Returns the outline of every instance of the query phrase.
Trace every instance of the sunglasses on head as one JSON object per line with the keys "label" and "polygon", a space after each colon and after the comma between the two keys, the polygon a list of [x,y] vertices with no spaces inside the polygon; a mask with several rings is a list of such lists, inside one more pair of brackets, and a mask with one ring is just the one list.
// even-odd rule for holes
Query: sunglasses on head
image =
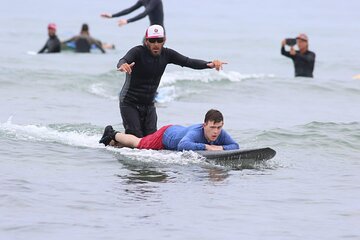
{"label": "sunglasses on head", "polygon": [[155,43],[155,42],[159,43],[163,43],[164,42],[164,38],[148,38],[150,39],[146,39],[151,43]]}

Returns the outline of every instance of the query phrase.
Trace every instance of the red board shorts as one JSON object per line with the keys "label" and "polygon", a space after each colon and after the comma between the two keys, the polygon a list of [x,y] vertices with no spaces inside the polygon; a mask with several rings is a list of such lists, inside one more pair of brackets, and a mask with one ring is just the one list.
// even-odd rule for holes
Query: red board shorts
{"label": "red board shorts", "polygon": [[168,126],[164,126],[152,134],[146,136],[141,139],[137,147],[139,149],[145,149],[160,150],[164,149],[164,146],[162,140],[164,132],[172,125],[166,125]]}

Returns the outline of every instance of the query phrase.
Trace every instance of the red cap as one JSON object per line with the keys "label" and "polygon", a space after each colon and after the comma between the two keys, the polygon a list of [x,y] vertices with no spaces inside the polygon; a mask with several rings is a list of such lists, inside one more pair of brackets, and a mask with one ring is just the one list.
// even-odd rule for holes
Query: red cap
{"label": "red cap", "polygon": [[56,30],[56,28],[57,28],[55,23],[51,23],[49,24],[48,25],[48,29]]}

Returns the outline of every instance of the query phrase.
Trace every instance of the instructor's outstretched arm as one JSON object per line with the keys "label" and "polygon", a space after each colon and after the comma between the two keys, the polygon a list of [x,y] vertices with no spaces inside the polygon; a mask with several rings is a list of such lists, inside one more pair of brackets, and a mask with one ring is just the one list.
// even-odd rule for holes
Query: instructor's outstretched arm
{"label": "instructor's outstretched arm", "polygon": [[139,2],[134,3],[136,4],[132,6],[117,13],[113,14],[106,13],[102,13],[100,16],[104,18],[113,18],[122,16],[130,13],[134,11],[142,6],[141,2],[137,1]]}

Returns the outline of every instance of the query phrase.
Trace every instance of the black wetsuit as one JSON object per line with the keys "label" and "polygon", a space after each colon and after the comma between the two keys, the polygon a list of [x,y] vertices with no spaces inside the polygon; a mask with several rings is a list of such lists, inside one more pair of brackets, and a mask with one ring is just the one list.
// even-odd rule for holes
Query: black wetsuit
{"label": "black wetsuit", "polygon": [[131,74],[126,74],[126,79],[120,94],[120,110],[123,121],[124,128],[126,133],[132,134],[138,137],[142,137],[157,131],[157,116],[154,104],[155,95],[161,79],[167,65],[170,63],[195,69],[204,69],[209,68],[206,61],[188,58],[169,48],[163,48],[159,56],[153,56],[148,48],[144,46],[137,46],[129,50],[125,56],[119,60],[117,67],[119,68],[122,64],[135,62]]}
{"label": "black wetsuit", "polygon": [[147,14],[149,17],[150,21],[150,25],[158,24],[159,25],[164,26],[164,17],[162,0],[139,0],[136,4],[131,7],[121,11],[115,14],[112,14],[112,17],[119,17],[130,13],[143,6],[145,7],[145,11],[134,17],[127,20],[128,23],[137,21],[138,20],[144,18]]}
{"label": "black wetsuit", "polygon": [[295,77],[313,77],[313,73],[315,61],[315,57],[316,57],[315,53],[310,51],[306,51],[305,54],[301,54],[298,50],[295,55],[291,55],[290,52],[286,51],[284,46],[281,49],[281,54],[292,59],[294,64],[295,70]]}
{"label": "black wetsuit", "polygon": [[[37,53],[56,53],[61,52],[61,45],[60,41],[56,35],[52,36],[49,37],[49,38],[42,49],[38,51],[40,52]],[[46,52],[44,51],[47,50]]]}

